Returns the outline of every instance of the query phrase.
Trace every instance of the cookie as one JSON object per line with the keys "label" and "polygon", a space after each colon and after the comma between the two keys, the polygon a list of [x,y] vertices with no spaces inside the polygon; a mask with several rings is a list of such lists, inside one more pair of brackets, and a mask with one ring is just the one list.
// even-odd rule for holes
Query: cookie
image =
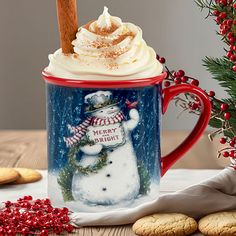
{"label": "cookie", "polygon": [[182,236],[189,235],[195,232],[198,228],[197,223],[194,219],[182,214],[174,213],[170,213],[168,214],[155,214],[148,216],[142,218],[135,222],[132,229],[133,229],[134,233],[140,236]]}
{"label": "cookie", "polygon": [[30,183],[38,181],[42,178],[42,175],[37,171],[32,169],[22,168],[14,168],[14,170],[15,170],[19,173],[20,177],[13,183],[16,184],[23,184]]}
{"label": "cookie", "polygon": [[219,236],[217,235],[223,236],[236,235],[236,212],[219,212],[221,213],[217,213],[211,214],[203,218],[199,221],[199,229],[204,235],[209,236]]}
{"label": "cookie", "polygon": [[19,173],[15,170],[11,168],[0,168],[0,184],[5,184],[10,183],[16,181],[19,177]]}

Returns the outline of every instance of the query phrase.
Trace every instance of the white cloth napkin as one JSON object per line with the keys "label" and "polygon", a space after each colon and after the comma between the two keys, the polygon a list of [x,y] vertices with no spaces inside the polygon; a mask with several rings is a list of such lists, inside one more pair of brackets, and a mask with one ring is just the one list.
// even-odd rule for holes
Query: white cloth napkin
{"label": "white cloth napkin", "polygon": [[197,219],[208,214],[215,212],[236,210],[236,171],[229,167],[223,170],[215,176],[205,181],[174,193],[166,194],[160,197],[155,201],[130,210],[115,211],[103,213],[74,213],[72,216],[73,222],[78,226],[116,225],[129,224],[134,222],[143,216],[155,213],[168,213],[172,212],[177,213],[182,213]]}

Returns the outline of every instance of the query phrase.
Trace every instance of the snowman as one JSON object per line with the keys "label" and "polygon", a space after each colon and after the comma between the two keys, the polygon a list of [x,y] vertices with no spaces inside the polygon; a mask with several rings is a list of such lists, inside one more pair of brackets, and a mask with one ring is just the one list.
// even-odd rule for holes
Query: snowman
{"label": "snowman", "polygon": [[80,141],[85,136],[95,144],[82,146],[80,150],[83,153],[81,159],[78,164],[84,168],[95,165],[99,157],[99,153],[103,150],[105,150],[107,154],[107,160],[106,165],[95,173],[91,173],[86,176],[78,171],[74,173],[72,181],[72,193],[74,200],[83,202],[87,204],[106,205],[112,205],[127,201],[131,201],[135,199],[139,193],[140,183],[136,156],[132,142],[131,133],[137,126],[139,122],[139,112],[133,107],[129,112],[129,120],[124,120],[124,115],[116,102],[112,100],[112,93],[109,91],[97,91],[99,92],[88,94],[85,98],[85,104],[87,104],[87,112],[89,115],[86,120],[76,127],[69,126],[70,130],[75,134],[71,137],[65,138],[67,145],[71,146]]}

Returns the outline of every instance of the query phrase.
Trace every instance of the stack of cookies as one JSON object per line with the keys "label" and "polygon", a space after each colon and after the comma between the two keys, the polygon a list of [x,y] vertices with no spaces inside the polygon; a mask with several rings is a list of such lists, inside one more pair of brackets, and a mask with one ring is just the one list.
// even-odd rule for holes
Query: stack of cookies
{"label": "stack of cookies", "polygon": [[34,182],[39,181],[42,177],[42,175],[37,171],[32,169],[22,168],[0,168],[0,185],[7,184],[25,184]]}

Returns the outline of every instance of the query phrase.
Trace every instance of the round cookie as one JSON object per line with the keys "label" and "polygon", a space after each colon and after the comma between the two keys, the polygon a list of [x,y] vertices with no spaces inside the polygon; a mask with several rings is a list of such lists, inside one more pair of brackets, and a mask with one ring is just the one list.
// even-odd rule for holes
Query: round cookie
{"label": "round cookie", "polygon": [[16,181],[19,177],[19,173],[15,170],[11,168],[0,168],[0,184],[5,184],[10,183]]}
{"label": "round cookie", "polygon": [[182,214],[174,213],[171,213],[167,214],[155,214],[148,216],[142,218],[135,222],[134,226],[133,224],[133,229],[134,233],[140,236],[182,236],[189,235],[195,232],[198,228],[197,223],[194,219]]}
{"label": "round cookie", "polygon": [[37,171],[32,169],[22,168],[14,168],[14,170],[15,170],[19,173],[20,177],[13,183],[16,184],[23,184],[35,182],[41,179],[42,177],[42,175]]}
{"label": "round cookie", "polygon": [[199,229],[204,235],[209,236],[216,236],[220,235],[223,236],[236,235],[236,212],[219,212],[221,213],[217,213],[211,214],[203,218],[199,221]]}

